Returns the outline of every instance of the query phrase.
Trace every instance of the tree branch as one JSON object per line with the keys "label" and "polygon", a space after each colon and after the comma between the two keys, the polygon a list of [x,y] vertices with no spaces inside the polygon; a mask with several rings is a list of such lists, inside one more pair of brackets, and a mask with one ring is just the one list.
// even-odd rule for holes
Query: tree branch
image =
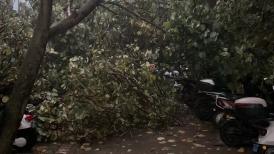
{"label": "tree branch", "polygon": [[94,10],[96,9],[96,7],[104,0],[88,0],[78,11],[74,12],[67,18],[58,23],[53,24],[50,28],[49,37],[50,38],[56,35],[65,33],[68,30],[76,25],[80,22]]}
{"label": "tree branch", "polygon": [[102,4],[100,4],[101,7],[115,15],[120,15],[118,13],[114,11]]}
{"label": "tree branch", "polygon": [[[153,26],[154,27],[164,33],[166,33],[166,31],[160,26],[145,18],[139,15],[131,10],[120,4],[113,2],[107,1],[109,2],[107,2],[103,4],[108,4],[116,6],[128,12],[134,16]],[[99,5],[106,9],[107,7],[101,4]],[[110,9],[108,8],[107,10],[109,11]]]}

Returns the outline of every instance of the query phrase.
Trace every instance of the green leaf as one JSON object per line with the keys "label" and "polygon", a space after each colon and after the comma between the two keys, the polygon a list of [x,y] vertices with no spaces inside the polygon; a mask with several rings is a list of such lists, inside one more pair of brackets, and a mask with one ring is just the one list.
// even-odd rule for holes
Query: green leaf
{"label": "green leaf", "polygon": [[167,21],[163,23],[164,28],[166,29],[170,29],[171,27],[171,23],[168,21]]}

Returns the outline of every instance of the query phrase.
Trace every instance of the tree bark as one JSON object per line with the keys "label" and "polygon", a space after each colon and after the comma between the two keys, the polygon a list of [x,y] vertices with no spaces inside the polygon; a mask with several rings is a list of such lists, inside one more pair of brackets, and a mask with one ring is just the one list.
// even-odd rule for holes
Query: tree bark
{"label": "tree bark", "polygon": [[76,25],[80,22],[94,10],[102,1],[103,0],[89,0],[77,11],[76,12],[72,12],[72,14],[67,18],[58,23],[52,25],[50,29],[49,37],[52,37],[56,35],[65,33],[68,30]]}
{"label": "tree bark", "polygon": [[45,52],[48,39],[49,30],[50,22],[52,7],[52,0],[40,0],[40,9],[38,17],[36,26],[34,30],[34,34],[32,39],[27,53],[26,54],[20,69],[19,75],[17,80],[14,86],[10,101],[7,103],[6,108],[4,115],[4,120],[3,125],[1,129],[0,140],[0,154],[7,154],[11,152],[11,147],[13,140],[15,136],[14,135],[19,125],[24,112],[25,107],[33,86],[39,70],[41,62],[42,62]]}

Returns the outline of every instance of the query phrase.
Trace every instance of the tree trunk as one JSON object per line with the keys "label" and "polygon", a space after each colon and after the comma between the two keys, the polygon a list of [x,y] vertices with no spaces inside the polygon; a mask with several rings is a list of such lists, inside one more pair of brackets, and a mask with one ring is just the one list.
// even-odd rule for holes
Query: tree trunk
{"label": "tree trunk", "polygon": [[48,38],[50,22],[52,7],[52,0],[40,0],[40,9],[39,14],[33,36],[28,51],[25,56],[23,63],[20,68],[19,76],[14,86],[10,101],[7,103],[5,112],[3,125],[1,129],[0,140],[0,154],[7,154],[11,152],[11,146],[13,142],[14,136],[23,115],[26,104],[32,89],[45,53]]}
{"label": "tree trunk", "polygon": [[12,143],[15,136],[14,135],[17,130],[21,120],[30,94],[32,89],[40,67],[44,57],[47,43],[49,38],[59,34],[64,33],[69,29],[73,27],[83,20],[87,16],[104,0],[90,0],[85,3],[80,9],[70,16],[59,23],[55,24],[50,27],[50,23],[52,8],[52,0],[40,0],[40,9],[37,21],[32,40],[31,40],[29,48],[22,65],[20,68],[19,76],[14,86],[10,101],[6,105],[4,116],[3,126],[0,126],[0,154],[6,154],[10,153]]}

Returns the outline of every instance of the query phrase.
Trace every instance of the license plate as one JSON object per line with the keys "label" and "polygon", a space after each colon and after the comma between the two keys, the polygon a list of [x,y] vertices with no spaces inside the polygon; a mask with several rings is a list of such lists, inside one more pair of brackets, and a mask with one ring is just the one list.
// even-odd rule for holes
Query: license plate
{"label": "license plate", "polygon": [[259,145],[257,144],[253,144],[252,152],[253,151],[254,152],[258,152],[259,148]]}

